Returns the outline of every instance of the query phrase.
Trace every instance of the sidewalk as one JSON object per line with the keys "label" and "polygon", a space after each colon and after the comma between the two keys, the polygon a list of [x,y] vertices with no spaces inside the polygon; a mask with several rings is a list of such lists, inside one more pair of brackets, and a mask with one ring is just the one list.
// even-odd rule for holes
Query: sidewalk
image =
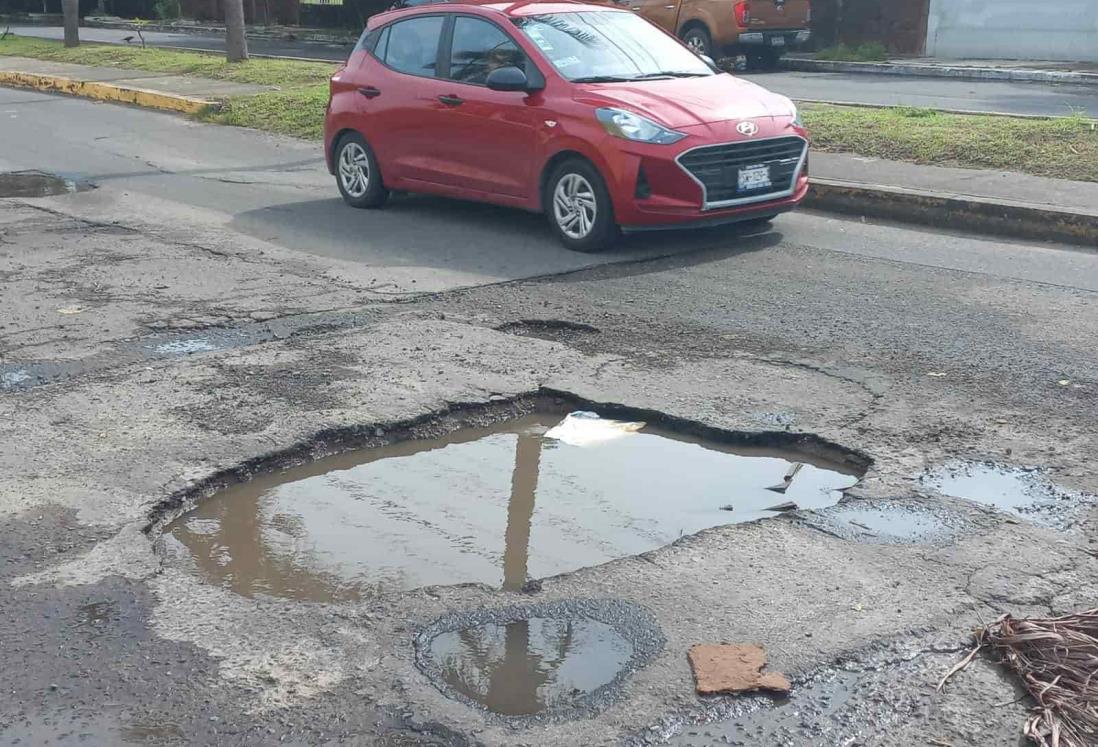
{"label": "sidewalk", "polygon": [[218,106],[221,99],[231,96],[252,95],[273,89],[273,87],[238,83],[191,76],[165,74],[110,67],[101,67],[46,61],[20,57],[0,56],[0,85],[63,93],[100,100],[134,104],[145,107],[193,114]]}
{"label": "sidewalk", "polygon": [[983,232],[1020,238],[1076,243],[1098,249],[1098,183],[1070,181],[1011,172],[928,166],[843,154],[812,152],[810,165],[814,191],[805,206],[831,211],[927,224],[939,227]]}
{"label": "sidewalk", "polygon": [[[272,25],[263,26],[249,25],[246,29],[246,36],[250,39],[268,39],[292,41],[304,43],[335,44],[355,44],[360,34],[346,29]],[[132,20],[107,16],[87,16],[80,21],[83,26],[94,28],[133,30],[139,28],[143,31],[174,33],[216,34],[224,35],[226,30],[224,25],[211,22],[202,22],[185,20],[136,22]]]}
{"label": "sidewalk", "polygon": [[949,60],[934,58],[896,58],[881,62],[857,62],[820,60],[808,53],[795,53],[781,59],[781,67],[786,70],[810,72],[862,73],[927,77],[942,77],[973,80],[993,80],[1023,82],[1066,83],[1098,86],[1098,63],[1009,60]]}

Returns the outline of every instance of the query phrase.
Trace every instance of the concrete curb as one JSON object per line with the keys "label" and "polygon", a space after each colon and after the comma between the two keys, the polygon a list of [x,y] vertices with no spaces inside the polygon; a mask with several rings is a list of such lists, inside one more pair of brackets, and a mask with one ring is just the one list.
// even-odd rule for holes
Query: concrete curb
{"label": "concrete curb", "polygon": [[1098,250],[1098,213],[1071,212],[1048,206],[962,195],[937,193],[913,189],[813,178],[804,207],[823,211],[893,220],[1022,239],[1071,243]]}
{"label": "concrete curb", "polygon": [[858,73],[926,77],[937,77],[972,80],[993,80],[1023,82],[1066,83],[1098,86],[1098,73],[1073,72],[1042,70],[979,67],[957,65],[931,65],[916,63],[870,62],[851,62],[816,60],[800,58],[782,58],[781,66],[784,70],[809,72]]}
{"label": "concrete curb", "polygon": [[220,106],[220,102],[103,82],[72,79],[59,76],[0,71],[0,85],[66,94],[97,100],[130,104],[148,108],[191,114],[197,114]]}

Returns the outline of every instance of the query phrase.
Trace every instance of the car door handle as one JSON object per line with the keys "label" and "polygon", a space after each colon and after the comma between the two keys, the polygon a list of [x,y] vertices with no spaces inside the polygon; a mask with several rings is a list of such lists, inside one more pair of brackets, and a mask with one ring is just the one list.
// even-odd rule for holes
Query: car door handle
{"label": "car door handle", "polygon": [[665,5],[664,8],[669,10],[673,10],[677,7],[674,5]]}
{"label": "car door handle", "polygon": [[441,95],[437,97],[439,101],[449,106],[459,106],[464,103],[463,99],[457,96],[449,95]]}
{"label": "car door handle", "polygon": [[358,89],[359,93],[367,98],[374,98],[381,95],[381,91],[375,87],[371,86],[365,86]]}

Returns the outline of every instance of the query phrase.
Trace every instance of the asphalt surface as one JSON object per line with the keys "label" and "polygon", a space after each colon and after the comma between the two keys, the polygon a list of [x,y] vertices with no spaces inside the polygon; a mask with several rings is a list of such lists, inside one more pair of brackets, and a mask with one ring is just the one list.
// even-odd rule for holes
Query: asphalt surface
{"label": "asphalt surface", "polygon": [[[1019,744],[1027,707],[1012,676],[990,658],[979,657],[940,693],[933,686],[968,647],[971,627],[1004,614],[1047,616],[1093,606],[1098,575],[1096,511],[1098,254],[1056,245],[1014,242],[802,213],[779,217],[771,231],[750,235],[724,230],[640,237],[603,256],[572,256],[557,248],[535,215],[411,197],[377,213],[344,210],[311,144],[122,107],[17,91],[0,91],[0,169],[51,169],[98,184],[90,191],[33,200],[0,200],[0,537],[0,617],[6,685],[0,689],[0,743],[114,743],[443,745],[852,744]],[[925,535],[887,542],[803,515],[710,529],[652,552],[541,580],[522,594],[472,585],[438,587],[331,605],[239,596],[192,575],[158,534],[164,525],[231,475],[242,477],[346,449],[491,422],[546,404],[600,409],[681,429],[715,428],[729,438],[779,439],[807,433],[872,463],[841,508],[900,506],[932,521]],[[416,663],[416,636],[534,604],[581,610],[604,599],[619,600],[623,629],[644,621],[651,657],[578,714],[514,725],[445,695]],[[937,492],[926,473],[962,461],[1026,467],[1064,489],[1055,527]],[[691,644],[759,641],[796,687],[788,702],[749,697],[697,698],[685,655]],[[34,365],[46,375],[8,387]]]}
{"label": "asphalt surface", "polygon": [[[779,72],[759,72],[744,76],[773,90],[796,99],[844,102],[877,105],[894,105],[1015,114],[1065,116],[1077,111],[1098,117],[1098,86],[958,80],[858,74]],[[340,61],[346,60],[350,46],[285,40],[256,40],[249,40],[249,49],[254,54],[303,57]],[[146,43],[156,46],[224,51],[224,40],[221,36],[201,34],[144,32]],[[133,32],[113,29],[81,28],[81,38],[89,41],[123,43],[124,37],[134,37]],[[12,28],[14,34],[59,39],[64,34],[59,27],[21,26]]]}

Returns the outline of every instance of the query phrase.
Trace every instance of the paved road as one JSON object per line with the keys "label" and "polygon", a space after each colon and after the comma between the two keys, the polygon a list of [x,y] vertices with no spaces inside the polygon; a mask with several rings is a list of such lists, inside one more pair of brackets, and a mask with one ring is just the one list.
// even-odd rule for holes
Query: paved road
{"label": "paved road", "polygon": [[[747,237],[727,230],[645,236],[597,258],[568,254],[554,244],[536,216],[440,200],[406,199],[375,213],[342,208],[311,144],[140,110],[20,91],[0,90],[0,169],[51,169],[100,185],[88,191],[31,201],[0,200],[0,624],[4,632],[5,681],[0,693],[0,743],[172,741],[206,744],[514,745],[516,728],[442,694],[416,666],[413,636],[444,614],[485,622],[479,610],[551,602],[554,616],[584,600],[613,598],[644,608],[665,639],[653,661],[610,687],[614,698],[521,731],[530,745],[656,743],[688,723],[728,716],[726,700],[697,700],[685,652],[699,641],[764,641],[774,668],[798,683],[790,704],[759,703],[773,740],[728,723],[687,729],[687,743],[875,744],[1015,744],[1028,711],[1006,671],[980,656],[940,694],[933,685],[969,647],[972,625],[1004,614],[1049,616],[1094,605],[1098,527],[1071,492],[1053,492],[1055,510],[1011,517],[933,492],[919,477],[925,469],[967,459],[1041,468],[1066,488],[1096,492],[1098,253],[800,214],[778,218],[773,231]],[[655,551],[548,579],[521,595],[470,585],[365,597],[361,603],[318,604],[238,595],[162,560],[175,556],[169,541],[156,556],[142,528],[223,469],[245,476],[286,448],[298,458],[397,433],[441,411],[474,423],[513,411],[503,400],[548,390],[660,412],[770,444],[838,444],[873,465],[845,500],[891,505],[887,527],[930,524],[932,537],[813,529],[821,514],[716,528]],[[242,529],[283,558],[339,557],[339,543],[310,543],[293,517],[279,511],[271,533],[250,522]],[[465,535],[431,518],[432,542],[466,542]],[[34,365],[43,379],[24,380],[18,367]],[[501,501],[495,523],[502,537],[508,520]],[[572,321],[589,327],[528,323],[521,320]],[[1053,528],[1064,518],[1078,522],[1070,534]],[[352,543],[370,547],[369,526]]]}
{"label": "paved road", "polygon": [[[744,76],[792,98],[883,105],[897,105],[1041,115],[1066,115],[1076,110],[1098,116],[1098,86],[1078,86],[990,81],[982,82],[927,78],[907,78],[898,76],[825,73],[776,72],[751,74]],[[341,61],[347,57],[349,47],[345,45],[329,45],[289,41],[249,40],[252,53],[280,56],[296,56]],[[156,46],[224,50],[224,39],[219,36],[196,34],[147,32],[145,36],[148,43]],[[124,37],[134,35],[128,31],[89,28],[81,30],[82,38],[91,41],[122,43]],[[13,32],[22,35],[59,39],[63,36],[60,27],[13,27]]]}

